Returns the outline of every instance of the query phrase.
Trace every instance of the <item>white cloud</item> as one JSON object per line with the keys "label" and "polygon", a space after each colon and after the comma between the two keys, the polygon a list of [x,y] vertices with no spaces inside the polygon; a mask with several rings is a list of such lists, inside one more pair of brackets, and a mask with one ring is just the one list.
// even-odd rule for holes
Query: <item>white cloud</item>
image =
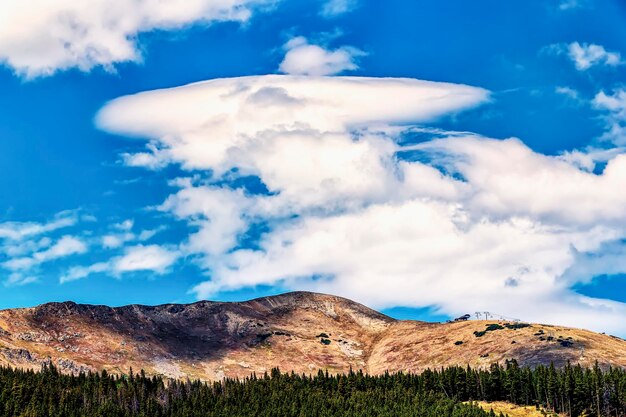
{"label": "white cloud", "polygon": [[578,90],[565,86],[557,86],[555,89],[555,93],[559,94],[566,97],[569,101],[577,105],[583,104],[583,100]]}
{"label": "white cloud", "polygon": [[472,205],[473,211],[499,217],[522,216],[539,220],[544,223],[562,226],[574,224],[578,226],[592,226],[598,224],[618,224],[626,218],[626,194],[615,194],[614,190],[620,188],[626,180],[626,154],[616,156],[609,161],[602,175],[594,175],[564,161],[560,158],[542,155],[534,152],[517,139],[499,141],[473,137],[468,137],[461,140],[441,139],[425,143],[415,148],[445,154],[449,159],[441,162],[447,166],[448,172],[460,174],[472,188],[471,200],[467,203]]}
{"label": "white cloud", "polygon": [[593,104],[599,109],[608,111],[612,113],[617,118],[622,120],[626,120],[626,89],[617,89],[613,95],[608,95],[603,91],[597,94],[594,100]]}
{"label": "white cloud", "polygon": [[561,1],[558,8],[563,11],[571,10],[581,8],[585,6],[587,2],[585,1],[587,0],[565,0]]}
{"label": "white cloud", "polygon": [[121,222],[113,225],[114,228],[123,231],[131,231],[134,225],[134,220],[130,219],[128,219]]}
{"label": "white cloud", "polygon": [[13,241],[9,243],[5,243],[5,245],[1,247],[2,252],[9,257],[16,257],[21,256],[38,251],[44,249],[52,244],[52,240],[48,237],[43,237],[39,239],[36,239]]}
{"label": "white cloud", "polygon": [[575,252],[576,263],[569,268],[563,275],[562,279],[569,283],[578,283],[587,284],[592,282],[592,278],[602,275],[617,275],[626,273],[626,244],[623,242],[610,242],[607,244],[602,245],[601,249],[595,253],[585,253]]}
{"label": "white cloud", "polygon": [[143,230],[138,233],[133,232],[134,222],[132,219],[128,219],[122,222],[112,225],[112,231],[101,238],[101,244],[104,249],[113,249],[121,247],[128,242],[137,241],[141,241],[141,242],[149,240],[159,232],[165,229],[165,226],[160,226],[154,229],[149,229]]}
{"label": "white cloud", "polygon": [[44,251],[35,253],[32,257],[40,263],[75,254],[85,253],[87,250],[87,245],[81,239],[71,236],[63,236],[54,244],[49,248]]}
{"label": "white cloud", "polygon": [[[585,156],[549,156],[534,152],[517,139],[495,140],[473,135],[428,131],[435,139],[411,145],[400,139],[407,129],[397,124],[423,122],[485,102],[489,95],[483,90],[465,86],[396,79],[267,76],[217,80],[166,90],[148,92],[115,100],[102,110],[98,118],[100,126],[110,131],[149,138],[155,146],[154,156],[164,163],[179,163],[185,169],[212,172],[209,181],[176,180],[180,189],[160,207],[187,221],[194,230],[181,249],[183,253],[198,256],[210,279],[194,288],[200,298],[220,291],[265,284],[338,293],[378,307],[435,305],[448,315],[483,309],[528,320],[560,323],[626,333],[624,303],[580,296],[570,288],[584,278],[564,278],[582,259],[580,254],[595,254],[626,237],[626,194],[615,192],[626,185],[626,154],[606,154],[607,166],[600,176],[589,171]],[[221,179],[235,169],[242,175],[258,175],[271,194],[251,194],[228,188]],[[240,240],[260,222],[270,229],[259,236],[254,248],[239,248]],[[609,265],[600,265],[593,271],[615,271]]]}
{"label": "white cloud", "polygon": [[89,266],[78,266],[70,268],[66,274],[61,277],[59,281],[61,284],[85,278],[92,274],[103,273],[118,277],[125,273],[138,272],[145,272],[149,271],[158,274],[165,274],[169,269],[181,256],[180,252],[177,250],[157,245],[136,245],[124,249],[123,255],[112,258],[108,261],[95,263]]}
{"label": "white cloud", "polygon": [[566,54],[574,64],[577,70],[581,71],[585,71],[594,66],[601,66],[614,67],[625,64],[619,52],[608,51],[601,45],[586,43],[573,42],[569,44],[558,44],[550,45],[547,50],[557,54]]}
{"label": "white cloud", "polygon": [[357,59],[366,53],[354,47],[344,46],[334,50],[329,50],[320,45],[310,44],[305,37],[300,36],[293,38],[285,44],[286,54],[279,67],[280,71],[287,74],[306,75],[315,75],[317,76],[338,74],[347,71],[352,71],[358,69]]}
{"label": "white cloud", "polygon": [[594,98],[592,103],[595,108],[606,113],[606,131],[600,139],[612,142],[618,146],[622,146],[626,145],[626,89],[623,88],[614,90],[613,94],[607,94],[603,91],[599,92]]}
{"label": "white cloud", "polygon": [[191,187],[182,190],[176,194],[169,197],[160,208],[165,211],[170,211],[180,219],[193,219],[193,224],[200,229],[191,236],[187,245],[187,250],[193,252],[203,252],[212,255],[221,255],[237,244],[237,236],[245,231],[248,225],[244,218],[243,211],[250,207],[250,203],[242,192],[226,190],[212,187]]}
{"label": "white cloud", "polygon": [[0,224],[0,255],[2,260],[1,267],[11,272],[8,277],[3,283],[7,286],[19,286],[37,282],[38,278],[34,274],[41,264],[57,259],[86,252],[87,244],[80,238],[68,235],[57,238],[49,236],[63,229],[69,228],[74,226],[87,215],[74,211],[63,211],[54,216],[52,220],[45,222],[6,222]]}
{"label": "white cloud", "polygon": [[126,153],[121,154],[121,158],[124,165],[134,167],[140,167],[147,168],[152,170],[156,170],[164,167],[168,163],[157,156],[158,154],[157,148],[151,152],[144,152],[136,153],[132,154]]}
{"label": "white cloud", "polygon": [[326,17],[333,17],[341,15],[351,11],[355,9],[358,5],[358,0],[326,0],[322,7],[321,14]]}
{"label": "white cloud", "polygon": [[166,227],[164,226],[159,226],[159,227],[152,229],[146,229],[141,231],[136,237],[136,239],[143,242],[149,240],[153,237],[158,233],[166,229]]}
{"label": "white cloud", "polygon": [[11,273],[8,278],[3,284],[8,287],[17,287],[34,283],[38,282],[40,280],[35,276],[27,275],[23,275],[20,273]]}
{"label": "white cloud", "polygon": [[106,235],[102,237],[102,246],[107,249],[112,249],[120,247],[126,242],[134,239],[134,235],[130,233],[124,234],[114,234]]}
{"label": "white cloud", "polygon": [[177,30],[193,24],[207,24],[223,21],[247,21],[255,8],[273,4],[273,0],[91,0],[87,1],[65,0],[3,0],[0,4],[0,61],[4,61],[18,73],[28,78],[49,75],[59,70],[75,68],[85,71],[100,66],[110,70],[117,63],[141,60],[141,53],[137,44],[137,38],[140,33],[156,30]]}
{"label": "white cloud", "polygon": [[75,212],[71,211],[63,211],[65,212],[58,213],[53,220],[45,223],[29,222],[10,222],[0,223],[0,239],[5,239],[17,241],[51,232],[60,229],[72,226],[78,222],[78,218]]}
{"label": "white cloud", "polygon": [[75,281],[86,277],[92,274],[99,273],[109,272],[111,268],[109,262],[100,262],[86,267],[82,266],[78,266],[70,268],[67,274],[63,275],[60,279],[61,284],[68,282]]}
{"label": "white cloud", "polygon": [[[396,123],[425,121],[475,105],[487,99],[488,93],[484,90],[467,86],[407,79],[352,77],[310,77],[270,75],[211,80],[173,89],[148,92],[120,98],[109,103],[97,116],[97,123],[102,129],[131,136],[152,137],[161,144],[155,154],[160,159],[182,163],[186,168],[213,169],[220,175],[228,171],[235,161],[244,172],[254,173],[261,169],[273,170],[270,166],[263,167],[265,155],[258,155],[274,143],[273,135],[282,133],[281,137],[292,142],[300,137],[314,148],[320,140],[311,136],[309,131],[314,130],[326,135],[323,139],[336,140],[345,145],[341,149],[351,152],[352,137],[346,143],[344,134],[347,128],[366,124],[374,126],[379,122]],[[332,158],[326,164],[334,164],[332,169],[342,169],[339,161]],[[335,150],[334,146],[329,142],[327,151]],[[267,131],[267,137],[258,134]]]}
{"label": "white cloud", "polygon": [[65,235],[52,244],[50,239],[44,238],[38,242],[45,240],[45,245],[36,245],[32,248],[43,249],[33,253],[29,256],[17,257],[13,257],[1,264],[3,268],[11,271],[7,280],[3,281],[5,286],[20,286],[36,282],[40,279],[33,275],[33,270],[36,271],[41,264],[74,255],[86,253],[88,249],[87,244],[82,240],[73,236]]}
{"label": "white cloud", "polygon": [[28,270],[43,263],[72,255],[81,254],[87,252],[87,244],[82,240],[73,236],[66,235],[57,240],[56,242],[46,249],[35,253],[28,257],[13,258],[3,263],[2,266],[7,269],[12,270]]}
{"label": "white cloud", "polygon": [[156,245],[143,246],[139,245],[126,248],[124,255],[116,259],[113,265],[113,271],[119,273],[138,271],[153,271],[159,274],[165,273],[170,266],[179,258],[178,252],[169,250],[163,247]]}

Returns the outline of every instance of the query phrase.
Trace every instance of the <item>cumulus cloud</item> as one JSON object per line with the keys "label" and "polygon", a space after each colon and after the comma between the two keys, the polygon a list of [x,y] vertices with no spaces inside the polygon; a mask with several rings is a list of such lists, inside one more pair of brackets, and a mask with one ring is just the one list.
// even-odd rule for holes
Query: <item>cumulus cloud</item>
{"label": "cumulus cloud", "polygon": [[[189,170],[205,170],[207,180],[182,179],[175,182],[179,188],[160,208],[189,223],[192,232],[180,251],[195,257],[210,278],[193,289],[201,299],[223,291],[264,284],[337,293],[378,307],[433,305],[448,315],[483,309],[528,320],[554,322],[624,333],[624,303],[581,296],[571,289],[584,278],[571,272],[585,257],[600,253],[608,245],[620,245],[626,235],[626,196],[616,191],[626,186],[626,156],[619,153],[608,155],[606,168],[599,174],[581,167],[580,158],[537,154],[518,139],[497,140],[474,135],[408,127],[406,123],[420,123],[488,101],[487,91],[467,86],[402,79],[326,77],[263,76],[216,80],[120,98],[107,105],[98,116],[99,126],[112,132],[148,138],[152,142],[150,153],[163,164],[176,163]],[[224,179],[234,174],[259,177],[268,191],[254,193],[235,188]],[[260,223],[266,225],[251,244],[241,245]],[[600,262],[593,272],[610,269]]]}
{"label": "cumulus cloud", "polygon": [[223,21],[246,21],[256,8],[273,4],[273,0],[95,0],[86,1],[66,0],[5,0],[0,3],[0,59],[20,74],[28,78],[49,75],[59,70],[74,68],[86,71],[99,66],[111,70],[116,63],[142,60],[137,41],[138,34],[154,30],[173,30],[196,24],[207,24]]}
{"label": "cumulus cloud", "polygon": [[358,0],[326,0],[322,6],[321,15],[327,17],[333,17],[341,15],[351,11],[358,6]]}
{"label": "cumulus cloud", "polygon": [[548,50],[557,54],[565,54],[574,64],[577,70],[581,71],[585,71],[594,66],[601,66],[614,67],[625,64],[620,53],[616,52],[608,51],[601,45],[586,43],[573,42],[569,44],[555,44],[548,47]]}
{"label": "cumulus cloud", "polygon": [[366,53],[354,47],[344,46],[334,50],[327,49],[322,46],[309,43],[305,37],[300,36],[291,39],[285,45],[286,54],[279,67],[280,71],[287,74],[306,75],[313,75],[317,76],[338,74],[347,71],[352,71],[358,69],[357,59]]}

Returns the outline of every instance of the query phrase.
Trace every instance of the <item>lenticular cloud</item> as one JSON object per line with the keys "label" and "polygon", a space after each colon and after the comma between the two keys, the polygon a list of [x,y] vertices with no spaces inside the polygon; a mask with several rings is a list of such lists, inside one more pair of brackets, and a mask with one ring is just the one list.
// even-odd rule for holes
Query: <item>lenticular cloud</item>
{"label": "lenticular cloud", "polygon": [[[147,92],[114,100],[98,113],[97,122],[106,131],[148,139],[146,152],[122,155],[126,164],[155,169],[174,163],[186,169],[205,173],[175,180],[178,188],[160,207],[190,225],[191,232],[182,250],[196,259],[208,278],[193,289],[202,298],[218,292],[266,284],[343,294],[375,306],[433,306],[448,314],[486,309],[519,318],[624,332],[625,304],[581,296],[570,288],[587,279],[579,271],[603,271],[602,264],[592,255],[607,245],[619,246],[626,235],[626,197],[614,191],[626,185],[626,156],[616,155],[601,174],[589,173],[562,158],[535,153],[518,139],[496,140],[472,134],[433,131],[417,125],[488,101],[488,91],[473,87],[415,80],[348,77],[304,77],[275,75],[214,80],[176,88]],[[235,187],[237,177],[256,177],[267,187],[263,193]],[[584,266],[592,258],[593,268]],[[604,269],[618,274],[614,267]]]}

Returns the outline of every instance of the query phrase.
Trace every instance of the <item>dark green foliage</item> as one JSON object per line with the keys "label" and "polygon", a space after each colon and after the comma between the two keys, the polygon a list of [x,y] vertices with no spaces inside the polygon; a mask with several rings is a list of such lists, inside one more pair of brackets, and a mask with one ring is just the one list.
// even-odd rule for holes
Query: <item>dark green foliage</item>
{"label": "dark green foliage", "polygon": [[268,338],[272,336],[272,333],[263,333],[261,334],[257,334],[256,337],[256,342],[259,343],[265,342]]}
{"label": "dark green foliage", "polygon": [[280,373],[277,368],[261,377],[254,376],[241,381],[229,379],[215,383],[167,381],[160,378],[149,378],[144,374],[119,377],[103,373],[74,376],[62,375],[53,367],[46,367],[41,372],[23,371],[0,367],[0,416],[49,417],[124,417],[277,416],[401,416],[428,417],[488,417],[488,413],[473,405],[466,405],[441,393],[437,387],[430,387],[430,381],[422,381],[419,377],[399,374],[373,377],[351,371],[348,375],[334,376],[320,372],[314,377]]}
{"label": "dark green foliage", "polygon": [[483,331],[475,331],[474,334],[476,337],[480,337],[484,336],[487,332],[501,330],[506,328],[501,325],[497,324],[493,323],[495,324],[490,324],[486,325],[486,329]]}
{"label": "dark green foliage", "polygon": [[461,341],[456,341],[454,344],[458,346],[463,344],[465,342]]}
{"label": "dark green foliage", "polygon": [[320,341],[321,343],[325,345],[329,345],[331,344],[331,340],[324,338],[323,337]]}
{"label": "dark green foliage", "polygon": [[438,370],[427,370],[419,375],[398,373],[371,376],[358,372],[334,376],[320,371],[316,376],[283,374],[277,369],[261,377],[253,376],[241,381],[230,379],[213,383],[171,381],[144,375],[113,376],[106,373],[71,376],[61,374],[52,366],[43,368],[41,372],[26,371],[0,367],[0,417],[95,417],[106,416],[117,417],[284,416],[399,416],[432,417],[485,417],[496,415],[462,403],[466,401],[506,401],[522,405],[537,405],[552,411],[575,417],[584,415],[622,417],[626,415],[626,370],[619,368],[602,371],[597,365],[591,369],[568,365],[562,369],[540,366],[534,369],[519,367],[515,361],[508,361],[505,366],[494,364],[488,370],[454,367]]}
{"label": "dark green foliage", "polygon": [[329,338],[329,335],[323,332],[319,334],[315,337],[320,338]]}
{"label": "dark green foliage", "polygon": [[514,330],[530,327],[530,324],[526,323],[505,323],[504,326],[508,329]]}

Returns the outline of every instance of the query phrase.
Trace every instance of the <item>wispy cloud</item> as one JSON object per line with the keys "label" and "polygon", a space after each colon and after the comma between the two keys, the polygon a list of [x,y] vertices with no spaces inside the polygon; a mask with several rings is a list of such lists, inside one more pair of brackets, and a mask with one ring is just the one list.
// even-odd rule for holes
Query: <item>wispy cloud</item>
{"label": "wispy cloud", "polygon": [[625,64],[619,52],[608,51],[601,45],[586,43],[573,42],[569,44],[553,44],[546,48],[546,51],[560,55],[564,54],[573,62],[577,70],[581,71],[585,71],[595,66],[615,67]]}
{"label": "wispy cloud", "polygon": [[579,91],[567,86],[558,86],[554,89],[556,93],[562,95],[575,102],[579,102],[582,100],[581,99]]}
{"label": "wispy cloud", "polygon": [[[89,228],[96,221],[95,217],[77,210],[60,212],[47,222],[6,222],[0,224],[0,269],[7,271],[8,275],[3,282],[5,286],[20,286],[37,282],[42,274],[50,275],[47,263],[63,260],[62,269],[68,265],[81,265],[70,268],[70,272],[63,277],[62,282],[81,278],[93,273],[104,272],[114,276],[137,270],[148,270],[161,274],[178,257],[176,250],[155,245],[143,245],[157,234],[167,228],[163,225],[138,230],[133,219],[128,219],[103,225],[104,229],[97,233]],[[80,264],[85,260],[77,257],[95,248],[100,248],[100,252],[94,252],[90,258],[104,258],[110,260],[86,266]]]}
{"label": "wispy cloud", "polygon": [[110,228],[111,230],[101,238],[101,245],[106,249],[113,249],[118,248],[129,242],[138,241],[143,242],[148,240],[155,236],[158,233],[166,229],[166,226],[162,225],[155,228],[142,230],[138,233],[133,231],[134,221],[130,219],[128,219],[120,223],[115,224]]}
{"label": "wispy cloud", "polygon": [[29,270],[36,266],[46,262],[72,255],[85,253],[87,250],[87,245],[82,239],[72,236],[66,235],[57,240],[56,242],[46,249],[35,253],[31,256],[11,259],[2,264],[3,267],[10,270]]}
{"label": "wispy cloud", "polygon": [[321,15],[327,17],[335,17],[344,14],[353,10],[358,6],[358,0],[326,0],[322,7]]}
{"label": "wispy cloud", "polygon": [[138,245],[126,249],[124,255],[116,259],[113,265],[114,272],[121,273],[139,271],[152,271],[159,274],[165,273],[170,266],[179,258],[179,252],[168,249],[158,245],[150,245],[146,246]]}
{"label": "wispy cloud", "polygon": [[4,280],[4,285],[9,286],[24,285],[38,281],[37,275],[39,271],[39,266],[47,262],[86,252],[88,245],[82,238],[68,234],[58,237],[52,237],[62,230],[76,226],[85,215],[76,210],[59,212],[52,220],[45,222],[7,222],[0,224],[0,257],[4,260],[0,264],[0,268],[10,272],[8,278]]}
{"label": "wispy cloud", "polygon": [[60,278],[60,283],[65,283],[85,278],[92,274],[103,273],[117,277],[127,273],[143,271],[149,271],[153,273],[160,274],[166,273],[173,264],[182,256],[178,250],[157,245],[138,245],[125,248],[123,255],[115,257],[105,262],[100,262],[87,266],[78,266],[70,268],[67,273]]}
{"label": "wispy cloud", "polygon": [[[60,238],[53,243],[51,239],[45,244],[46,248],[35,252],[28,256],[17,257],[13,257],[0,264],[2,268],[11,272],[8,278],[4,282],[4,286],[19,286],[33,283],[38,281],[37,274],[39,271],[39,266],[48,262],[87,252],[88,246],[85,241],[75,236],[65,235]],[[41,248],[36,245],[28,249],[32,250]]]}
{"label": "wispy cloud", "polygon": [[626,146],[626,89],[620,88],[613,91],[613,94],[608,94],[603,91],[599,92],[593,99],[593,106],[597,109],[605,113],[606,131],[600,139],[608,141],[620,146]]}
{"label": "wispy cloud", "polygon": [[10,222],[0,223],[0,239],[6,239],[14,241],[17,241],[51,232],[60,229],[75,225],[79,219],[78,213],[73,211],[64,211],[56,215],[55,218],[50,221],[45,223],[29,222]]}
{"label": "wispy cloud", "polygon": [[559,10],[565,11],[577,9],[581,8],[586,6],[588,2],[587,0],[562,0],[559,4],[558,6]]}

